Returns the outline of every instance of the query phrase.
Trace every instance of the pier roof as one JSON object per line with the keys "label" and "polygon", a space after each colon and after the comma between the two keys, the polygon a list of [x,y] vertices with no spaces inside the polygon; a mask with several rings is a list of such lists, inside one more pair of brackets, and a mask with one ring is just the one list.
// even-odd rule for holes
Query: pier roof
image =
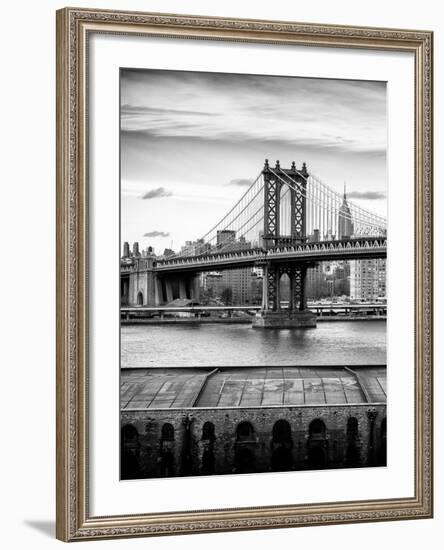
{"label": "pier roof", "polygon": [[232,407],[308,406],[377,403],[386,403],[386,366],[346,366],[264,367],[231,367],[215,369],[207,368],[142,368],[121,370],[121,410],[142,409],[170,409],[200,407],[217,408]]}

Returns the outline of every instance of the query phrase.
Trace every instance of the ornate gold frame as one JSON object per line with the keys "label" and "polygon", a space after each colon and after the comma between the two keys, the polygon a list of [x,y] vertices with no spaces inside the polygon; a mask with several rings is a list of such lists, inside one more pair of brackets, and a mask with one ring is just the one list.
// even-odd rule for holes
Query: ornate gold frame
{"label": "ornate gold frame", "polygon": [[[302,23],[110,11],[64,8],[57,13],[57,538],[66,541],[105,538],[285,527],[308,525],[423,518],[431,518],[433,505],[432,484],[432,47],[433,33],[426,31],[306,24]],[[414,53],[416,72],[415,107],[416,126],[415,253],[416,304],[415,412],[415,496],[410,498],[287,506],[147,514],[132,516],[91,517],[88,510],[87,325],[87,256],[88,242],[87,219],[87,152],[86,83],[87,39],[90,32],[105,32],[238,41],[408,51]]]}

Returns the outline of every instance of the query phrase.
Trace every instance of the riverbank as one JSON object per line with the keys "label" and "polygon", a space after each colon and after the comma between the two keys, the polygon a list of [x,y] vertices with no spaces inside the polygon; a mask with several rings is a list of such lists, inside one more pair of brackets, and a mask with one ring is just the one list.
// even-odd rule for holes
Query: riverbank
{"label": "riverbank", "polygon": [[[121,325],[165,325],[196,324],[200,325],[205,324],[252,324],[252,318],[235,318],[231,317],[223,318],[208,318],[202,317],[200,318],[166,318],[162,319],[156,318],[143,318],[121,319]],[[386,316],[379,315],[377,316],[328,316],[317,316],[317,323],[328,322],[340,322],[363,321],[386,321]]]}

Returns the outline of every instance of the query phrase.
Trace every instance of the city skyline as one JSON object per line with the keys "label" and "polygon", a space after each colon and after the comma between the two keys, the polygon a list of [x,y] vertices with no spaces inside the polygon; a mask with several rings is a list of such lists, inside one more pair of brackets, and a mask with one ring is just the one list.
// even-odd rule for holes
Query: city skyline
{"label": "city skyline", "polygon": [[195,240],[243,194],[262,167],[266,157],[289,165],[293,159],[300,165],[303,161],[340,193],[346,180],[348,198],[383,215],[386,208],[386,140],[385,83],[201,73],[123,70],[121,79],[122,217],[122,240],[141,242],[141,249],[151,245],[158,251],[171,247],[177,250],[188,240]]}

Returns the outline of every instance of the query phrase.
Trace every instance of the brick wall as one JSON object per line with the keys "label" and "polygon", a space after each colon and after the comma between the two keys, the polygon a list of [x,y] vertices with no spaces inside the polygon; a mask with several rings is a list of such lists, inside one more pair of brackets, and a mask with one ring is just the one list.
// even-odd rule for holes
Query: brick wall
{"label": "brick wall", "polygon": [[[258,472],[328,468],[373,466],[385,464],[385,405],[364,405],[317,406],[233,409],[127,410],[121,412],[122,442],[122,478],[138,477],[142,478],[189,475],[242,473],[251,471]],[[214,438],[210,424],[204,431],[205,422],[210,422],[214,428]]]}

